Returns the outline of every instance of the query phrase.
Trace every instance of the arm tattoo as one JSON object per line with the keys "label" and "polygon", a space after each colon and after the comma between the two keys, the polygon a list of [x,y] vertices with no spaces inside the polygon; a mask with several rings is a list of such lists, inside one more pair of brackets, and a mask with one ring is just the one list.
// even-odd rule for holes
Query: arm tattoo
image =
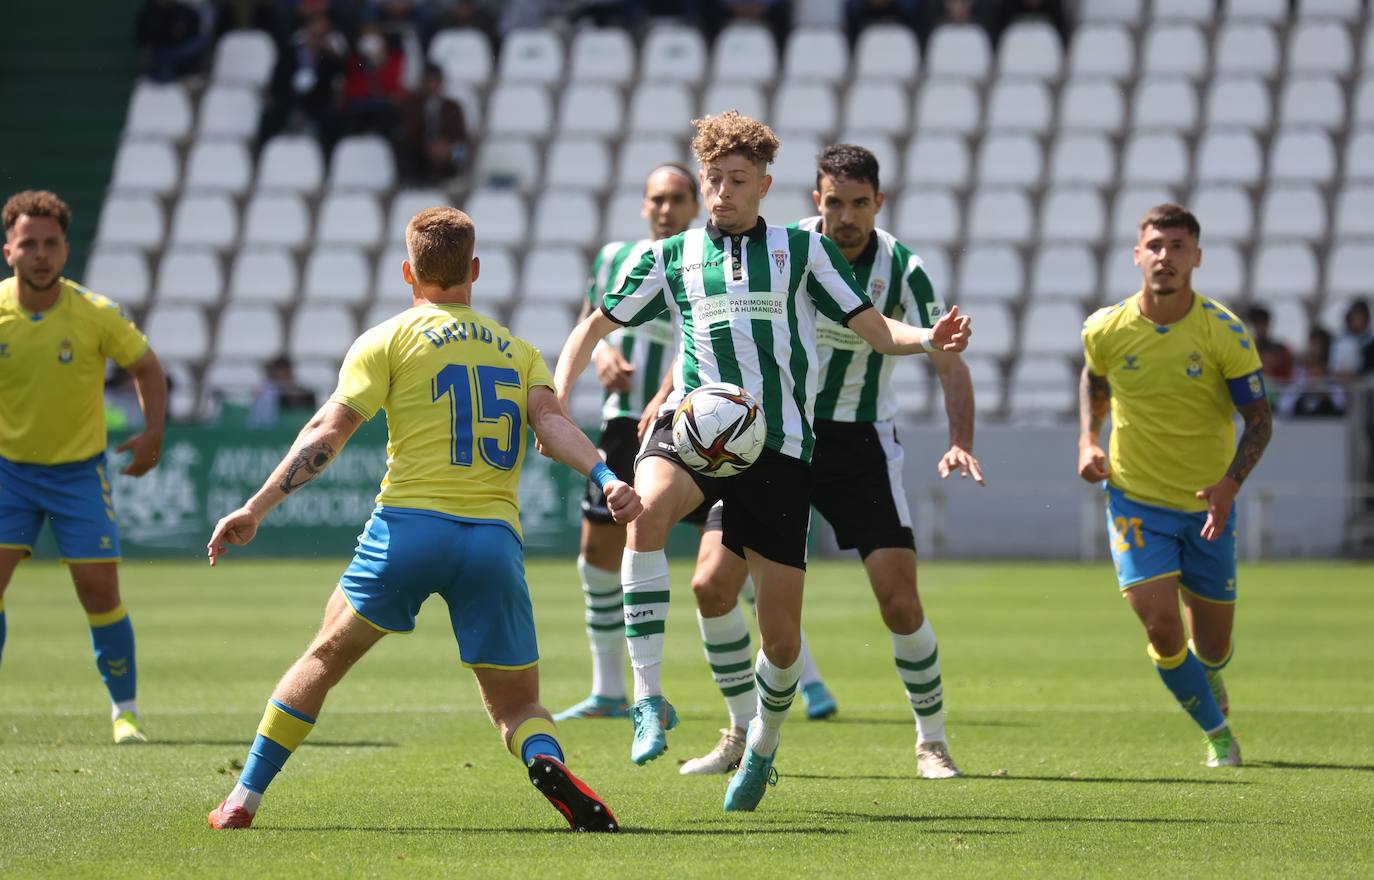
{"label": "arm tattoo", "polygon": [[1111,387],[1106,377],[1094,374],[1085,366],[1082,373],[1079,391],[1081,428],[1096,437],[1100,432],[1110,411],[1111,403]]}
{"label": "arm tattoo", "polygon": [[1226,475],[1235,480],[1237,484],[1242,484],[1261,457],[1272,435],[1272,412],[1267,400],[1260,400],[1242,406],[1238,409],[1244,420],[1244,428],[1235,455]]}
{"label": "arm tattoo", "polygon": [[334,451],[328,443],[322,442],[301,448],[295,459],[291,464],[279,487],[284,494],[289,494],[311,481],[327,467],[334,455]]}

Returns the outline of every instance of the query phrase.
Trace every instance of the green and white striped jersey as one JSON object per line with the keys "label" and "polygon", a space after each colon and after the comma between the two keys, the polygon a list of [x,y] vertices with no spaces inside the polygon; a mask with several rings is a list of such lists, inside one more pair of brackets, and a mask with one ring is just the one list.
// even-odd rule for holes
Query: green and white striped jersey
{"label": "green and white striped jersey", "polygon": [[817,312],[840,326],[871,304],[836,245],[813,231],[767,225],[762,218],[745,235],[725,235],[711,224],[653,243],[617,292],[604,296],[601,309],[611,320],[623,325],[641,325],[669,312],[677,314],[681,326],[676,386],[684,394],[714,380],[729,382],[745,387],[762,405],[767,423],[767,448],[809,462],[814,442],[812,424],[819,363],[815,342]]}
{"label": "green and white striped jersey", "polygon": [[[815,418],[846,422],[869,422],[894,418],[897,408],[890,381],[896,358],[875,352],[871,346],[850,329],[821,317],[817,327],[817,347],[820,358],[820,387],[815,406]],[[883,315],[928,329],[945,313],[945,305],[937,298],[920,258],[883,229],[875,229],[869,243],[852,267],[859,284]],[[797,221],[796,227],[822,233],[822,217],[816,216]]]}
{"label": "green and white striped jersey", "polygon": [[[626,417],[638,419],[660,386],[671,352],[678,345],[678,333],[670,314],[665,315],[637,327],[624,327],[612,332],[606,339],[606,343],[616,348],[634,368],[631,390],[627,392],[606,392],[603,407],[603,420]],[[613,242],[604,246],[593,261],[586,296],[592,308],[599,308],[604,295],[619,288],[628,273],[654,244],[649,238],[632,242]]]}

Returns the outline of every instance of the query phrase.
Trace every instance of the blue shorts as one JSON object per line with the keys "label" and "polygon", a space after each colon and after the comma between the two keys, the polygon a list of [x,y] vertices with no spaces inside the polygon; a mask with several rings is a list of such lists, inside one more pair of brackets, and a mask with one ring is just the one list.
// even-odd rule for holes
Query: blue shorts
{"label": "blue shorts", "polygon": [[56,465],[17,464],[0,456],[0,547],[32,551],[45,517],[51,522],[61,560],[66,563],[112,562],[120,559],[119,533],[111,496],[111,488],[105,474],[105,454],[101,453],[87,460]]}
{"label": "blue shorts", "polygon": [[1236,552],[1237,513],[1234,505],[1221,536],[1215,541],[1208,541],[1200,535],[1208,515],[1204,512],[1186,512],[1132,501],[1121,490],[1108,486],[1107,491],[1107,521],[1109,542],[1121,590],[1162,577],[1177,576],[1184,590],[1209,601],[1227,603],[1235,602],[1237,569]]}
{"label": "blue shorts", "polygon": [[433,511],[378,507],[366,524],[352,561],[340,579],[340,588],[357,615],[383,632],[412,632],[419,608],[431,594],[438,593],[447,603],[462,662],[468,666],[517,669],[533,666],[539,658],[533,616],[524,574],[523,546],[509,525],[491,520],[466,520]]}

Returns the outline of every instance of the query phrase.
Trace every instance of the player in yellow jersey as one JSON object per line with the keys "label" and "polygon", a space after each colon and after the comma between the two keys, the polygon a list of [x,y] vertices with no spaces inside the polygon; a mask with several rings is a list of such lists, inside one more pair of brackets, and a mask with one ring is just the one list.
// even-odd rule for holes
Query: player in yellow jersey
{"label": "player in yellow jersey", "polygon": [[157,464],[163,436],[167,390],[164,371],[144,336],[115,303],[61,276],[70,250],[66,237],[70,208],[51,191],[24,191],[13,196],[3,205],[4,255],[15,276],[0,282],[0,653],[6,638],[5,590],[19,562],[31,553],[44,519],[50,520],[62,561],[67,564],[80,601],[88,617],[97,666],[111,698],[115,743],[145,741],[136,705],[135,641],[131,621],[121,601],[118,578],[119,536],[105,467],[104,372],[109,357],[132,374],[144,416],[145,429],[117,448],[134,453],[123,473],[139,477]]}
{"label": "player in yellow jersey", "polygon": [[237,786],[208,819],[214,828],[248,828],[269,783],[312,728],[329,690],[386,633],[411,631],[420,605],[434,592],[446,600],[462,663],[473,669],[488,712],[510,750],[526,764],[530,778],[576,830],[616,831],[616,820],[604,803],[566,768],[550,714],[538,703],[538,651],[524,571],[517,492],[528,424],[548,454],[600,482],[616,520],[628,523],[642,510],[635,490],[612,474],[557,400],[551,375],[538,350],[471,306],[472,287],[480,272],[472,220],[453,208],[430,208],[413,217],[406,230],[408,259],[400,268],[413,293],[413,307],[365,332],[346,354],[335,393],[302,430],[293,447],[255,496],[219,521],[207,545],[211,565],[231,545],[247,545],[270,510],[325,469],[360,425],[385,408],[388,422],[388,471],[354,556],[327,605],[323,625],[304,655],[288,670],[273,692]]}
{"label": "player in yellow jersey", "polygon": [[[1227,721],[1229,709],[1221,672],[1232,657],[1232,632],[1237,591],[1235,496],[1267,446],[1273,428],[1258,353],[1245,327],[1230,310],[1192,290],[1191,278],[1202,259],[1199,221],[1182,206],[1167,203],[1151,209],[1141,221],[1133,256],[1144,278],[1138,293],[1089,317],[1082,332],[1086,363],[1080,386],[1079,474],[1087,481],[1106,485],[1109,539],[1120,588],[1147,631],[1148,652],[1166,686],[1206,735],[1208,766],[1239,766],[1240,749]],[[1109,458],[1097,443],[1107,413],[1113,418]],[[1237,445],[1232,421],[1238,410],[1245,428]]]}

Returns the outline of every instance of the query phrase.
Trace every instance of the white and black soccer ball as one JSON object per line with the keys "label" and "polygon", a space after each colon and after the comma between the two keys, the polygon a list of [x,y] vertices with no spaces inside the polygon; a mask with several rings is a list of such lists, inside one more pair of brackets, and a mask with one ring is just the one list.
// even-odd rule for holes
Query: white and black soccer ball
{"label": "white and black soccer ball", "polygon": [[717,382],[703,385],[687,394],[675,412],[673,423],[673,439],[677,453],[688,466],[705,475],[723,477],[740,473],[755,462],[764,448],[767,430],[763,413],[757,402],[745,389],[731,383]]}

